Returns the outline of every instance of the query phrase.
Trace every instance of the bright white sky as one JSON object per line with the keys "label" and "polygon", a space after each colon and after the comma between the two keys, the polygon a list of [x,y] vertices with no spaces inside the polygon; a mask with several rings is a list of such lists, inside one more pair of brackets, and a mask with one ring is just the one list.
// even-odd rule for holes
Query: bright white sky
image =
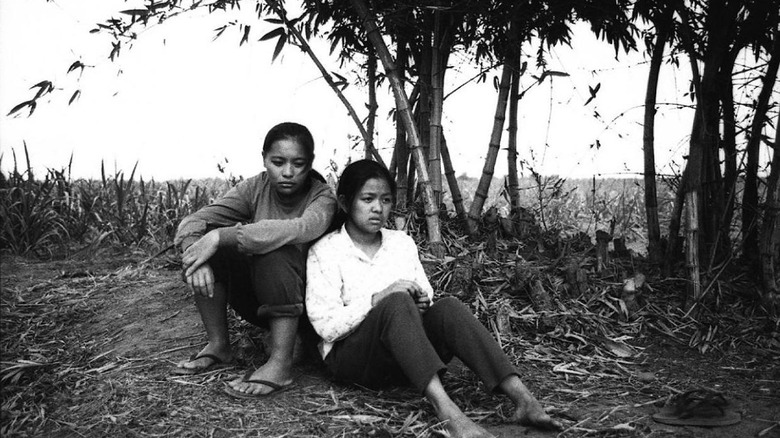
{"label": "bright white sky", "polygon": [[[341,103],[328,87],[308,57],[293,47],[287,47],[278,61],[270,64],[274,42],[256,41],[272,27],[253,18],[253,6],[238,13],[182,16],[144,31],[130,50],[126,46],[115,64],[107,60],[111,47],[108,36],[88,32],[118,10],[132,8],[134,3],[114,0],[0,0],[0,149],[4,171],[13,166],[12,149],[22,164],[24,141],[27,145],[34,168],[64,168],[73,153],[73,177],[99,177],[101,159],[105,160],[107,172],[130,169],[138,161],[138,171],[146,179],[218,177],[217,164],[227,158],[229,172],[247,177],[261,171],[260,146],[267,129],[282,121],[297,121],[310,127],[317,143],[315,168],[325,170],[332,159],[342,168],[348,157],[359,158],[363,151],[350,149],[358,132]],[[585,27],[577,27],[573,50],[561,47],[551,52],[549,69],[569,72],[570,78],[557,77],[529,91],[520,102],[519,135],[520,155],[542,172],[566,177],[615,176],[624,172],[642,172],[642,111],[648,67],[639,54],[616,61],[612,47],[596,41]],[[497,95],[490,81],[465,87],[445,101],[444,128],[458,174],[480,175],[488,145]],[[657,117],[656,160],[660,172],[669,172],[666,166],[687,152],[691,112],[661,106]],[[689,77],[685,71],[662,70],[659,102],[690,103],[677,90],[687,90]],[[32,97],[35,91],[28,88],[44,79],[53,81],[58,90],[40,101],[34,115],[5,116],[15,105]],[[386,118],[393,102],[389,91],[383,88],[377,144],[388,162],[395,132]],[[214,29],[234,19],[252,24],[250,43],[239,48],[240,33],[235,28],[213,42]],[[474,74],[471,66],[454,64],[464,57],[455,55],[450,61],[454,68],[448,75],[448,90]],[[327,43],[317,42],[314,49],[329,69],[354,78],[329,55]],[[366,91],[350,85],[347,96],[362,117],[365,113]],[[65,74],[68,67],[77,60],[96,67],[86,69],[80,79],[78,73]],[[602,83],[598,97],[586,107],[589,87]],[[506,153],[501,151],[496,175],[506,173]],[[75,89],[83,90],[80,99],[69,107],[66,103]],[[524,77],[524,89],[533,83],[531,67]],[[601,150],[589,147],[599,139]],[[600,112],[601,120],[594,119],[594,110]],[[532,55],[536,48],[525,47]]]}

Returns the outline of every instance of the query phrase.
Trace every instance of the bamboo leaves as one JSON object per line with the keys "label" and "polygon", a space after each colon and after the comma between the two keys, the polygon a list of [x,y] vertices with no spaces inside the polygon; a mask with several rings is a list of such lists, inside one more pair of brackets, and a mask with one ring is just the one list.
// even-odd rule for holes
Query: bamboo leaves
{"label": "bamboo leaves", "polygon": [[54,87],[51,81],[45,80],[30,87],[30,89],[39,88],[33,100],[35,100],[53,91]]}
{"label": "bamboo leaves", "polygon": [[77,60],[70,65],[66,73],[70,73],[78,69],[83,73],[85,66],[81,61]]}
{"label": "bamboo leaves", "polygon": [[55,89],[53,83],[48,80],[43,80],[30,87],[30,89],[38,88],[33,98],[29,100],[21,102],[12,108],[6,116],[10,116],[19,112],[25,108],[29,108],[28,116],[31,116],[37,107],[37,100],[42,97],[51,93]]}
{"label": "bamboo leaves", "polygon": [[[283,49],[288,39],[288,35],[285,27],[278,27],[267,33],[260,38],[260,41],[264,41],[272,39],[277,37],[277,40],[272,57],[272,62],[275,61]],[[274,22],[281,21],[279,20],[274,20]],[[265,21],[271,21],[270,19]]]}
{"label": "bamboo leaves", "polygon": [[72,95],[68,102],[68,105],[70,105],[81,96],[81,90],[76,90]]}
{"label": "bamboo leaves", "polygon": [[25,101],[19,104],[12,108],[10,112],[6,115],[10,116],[20,111],[26,107],[29,107],[29,111],[28,116],[32,115],[36,107],[36,103],[34,99],[33,100]]}
{"label": "bamboo leaves", "polygon": [[247,42],[250,34],[251,26],[249,25],[243,25],[243,34],[241,39],[239,45],[240,46]]}

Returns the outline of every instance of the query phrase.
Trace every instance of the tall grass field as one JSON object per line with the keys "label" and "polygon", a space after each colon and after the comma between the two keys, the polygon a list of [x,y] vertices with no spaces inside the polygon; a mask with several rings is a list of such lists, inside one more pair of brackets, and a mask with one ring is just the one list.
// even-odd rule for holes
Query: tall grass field
{"label": "tall grass field", "polygon": [[[101,163],[100,179],[73,179],[70,174],[71,162],[60,170],[48,169],[44,175],[35,175],[28,161],[21,171],[16,164],[8,173],[0,172],[0,242],[4,251],[20,255],[43,257],[65,256],[88,245],[128,245],[151,251],[162,250],[171,245],[178,223],[182,218],[215,200],[236,183],[236,177],[197,180],[147,181],[137,175],[135,167],[128,171],[118,170],[108,175]],[[642,181],[633,179],[566,180],[556,177],[522,178],[520,185],[521,203],[545,232],[572,234],[583,232],[592,236],[596,229],[610,230],[640,251],[645,247],[646,227]],[[502,179],[494,178],[484,209],[495,207],[502,217],[509,214],[507,193]],[[671,210],[672,192],[668,184],[659,180],[659,208],[662,225]],[[478,184],[476,179],[461,175],[459,182],[467,209]],[[454,215],[451,203],[445,195],[445,203]]]}

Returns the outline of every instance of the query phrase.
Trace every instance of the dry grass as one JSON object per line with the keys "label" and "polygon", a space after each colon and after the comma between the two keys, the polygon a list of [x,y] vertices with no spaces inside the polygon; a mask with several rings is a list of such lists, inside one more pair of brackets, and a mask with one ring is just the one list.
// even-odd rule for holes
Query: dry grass
{"label": "dry grass", "polygon": [[[267,356],[261,342],[261,330],[235,320],[230,329],[238,359],[235,367],[191,377],[173,377],[168,373],[172,364],[199,348],[204,338],[186,291],[177,279],[175,259],[158,259],[149,264],[139,263],[144,257],[103,248],[94,259],[41,264],[23,259],[3,259],[3,287],[0,311],[2,335],[1,400],[1,436],[245,436],[282,437],[390,436],[433,437],[439,425],[424,398],[408,389],[378,392],[333,384],[315,362],[299,365],[296,389],[265,401],[232,400],[221,392],[223,382],[264,361]],[[457,258],[425,263],[436,289],[462,299],[497,337],[541,402],[569,427],[560,436],[651,436],[654,430],[649,414],[673,394],[695,385],[716,386],[749,402],[759,417],[750,424],[757,432],[779,420],[767,412],[780,393],[780,377],[772,364],[780,360],[780,339],[776,322],[726,288],[743,289],[739,281],[721,282],[721,289],[699,310],[688,315],[680,310],[683,280],[661,279],[647,271],[650,287],[641,291],[638,308],[629,309],[619,296],[623,279],[645,268],[639,260],[613,260],[607,273],[594,274],[591,248],[573,251],[574,244],[529,247],[512,239],[499,239],[494,253],[483,241],[471,242],[445,227],[448,244]],[[504,398],[484,393],[472,373],[455,365],[445,382],[449,392],[466,413],[500,435],[553,436],[523,429],[505,429],[512,405]],[[516,282],[514,268],[518,255],[525,257],[551,299],[551,308],[542,310]],[[567,283],[565,268],[575,261],[586,273],[586,287],[576,291]],[[755,391],[766,387],[766,407],[742,383],[751,381]],[[761,377],[771,383],[755,384]]]}
{"label": "dry grass", "polygon": [[[408,389],[378,392],[333,384],[315,362],[299,365],[296,389],[256,403],[231,399],[221,392],[223,382],[266,360],[262,330],[235,320],[230,328],[237,359],[236,367],[190,377],[173,377],[168,372],[174,363],[200,348],[204,337],[187,292],[178,279],[178,261],[169,254],[149,259],[149,251],[167,247],[180,218],[225,190],[224,182],[144,182],[118,171],[97,181],[71,181],[66,171],[50,171],[44,182],[33,179],[28,167],[26,175],[15,171],[0,180],[3,218],[54,215],[56,220],[22,221],[3,229],[3,244],[21,241],[29,255],[47,255],[77,243],[82,249],[66,260],[45,263],[3,256],[0,301],[0,436],[142,436],[431,437],[440,429],[434,414],[421,396]],[[666,278],[631,254],[611,261],[605,271],[596,272],[591,232],[614,221],[623,237],[642,229],[637,187],[629,183],[587,191],[587,184],[566,186],[556,181],[535,182],[526,201],[537,217],[544,214],[546,231],[519,240],[489,226],[479,239],[466,238],[452,220],[443,221],[442,232],[450,257],[438,262],[426,257],[423,221],[410,215],[408,227],[419,242],[431,281],[440,295],[453,295],[465,302],[492,333],[518,367],[526,383],[557,418],[567,419],[567,428],[560,436],[650,436],[658,433],[648,415],[671,395],[695,385],[717,386],[748,405],[755,417],[744,428],[759,434],[780,420],[767,406],[780,400],[780,320],[767,317],[757,303],[754,286],[737,267],[722,273],[707,291],[706,299],[691,312],[683,311],[686,284],[684,279]],[[483,392],[473,374],[455,365],[444,384],[463,411],[501,436],[553,436],[505,425],[512,408],[508,400]],[[649,279],[632,303],[622,295],[623,281],[641,272]],[[487,206],[501,206],[500,190],[492,194]],[[517,275],[519,261],[527,277]]]}

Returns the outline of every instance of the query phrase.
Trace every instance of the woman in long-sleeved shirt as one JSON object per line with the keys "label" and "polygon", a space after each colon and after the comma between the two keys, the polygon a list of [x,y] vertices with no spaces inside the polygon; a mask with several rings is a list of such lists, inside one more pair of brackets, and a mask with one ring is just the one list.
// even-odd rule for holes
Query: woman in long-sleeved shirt
{"label": "woman in long-sleeved shirt", "polygon": [[349,165],[342,174],[337,193],[340,208],[339,218],[346,221],[340,229],[326,235],[310,248],[307,264],[306,310],[313,327],[322,338],[320,352],[329,371],[339,380],[370,387],[408,381],[429,399],[450,437],[492,437],[490,433],[473,422],[455,405],[443,388],[440,377],[446,369],[444,364],[456,356],[475,372],[489,390],[506,394],[515,402],[514,421],[543,428],[559,428],[560,424],[549,417],[520,379],[516,369],[489,333],[460,301],[452,297],[440,299],[433,305],[433,290],[423,270],[414,241],[403,232],[382,228],[389,216],[394,194],[393,181],[386,169],[373,161],[361,160]]}
{"label": "woman in long-sleeved shirt", "polygon": [[226,386],[226,392],[239,397],[256,397],[282,390],[292,383],[291,368],[293,351],[299,318],[303,313],[305,285],[305,260],[309,243],[321,236],[330,224],[336,203],[330,188],[311,167],[314,156],[312,136],[304,126],[294,123],[282,123],[269,130],[264,142],[262,156],[266,171],[238,184],[220,199],[185,218],[179,225],[175,242],[183,252],[184,277],[192,290],[208,337],[208,344],[198,353],[179,363],[173,372],[179,374],[195,374],[232,361],[233,357],[229,341],[226,310],[228,302],[247,322],[270,327],[272,350],[268,363]]}

